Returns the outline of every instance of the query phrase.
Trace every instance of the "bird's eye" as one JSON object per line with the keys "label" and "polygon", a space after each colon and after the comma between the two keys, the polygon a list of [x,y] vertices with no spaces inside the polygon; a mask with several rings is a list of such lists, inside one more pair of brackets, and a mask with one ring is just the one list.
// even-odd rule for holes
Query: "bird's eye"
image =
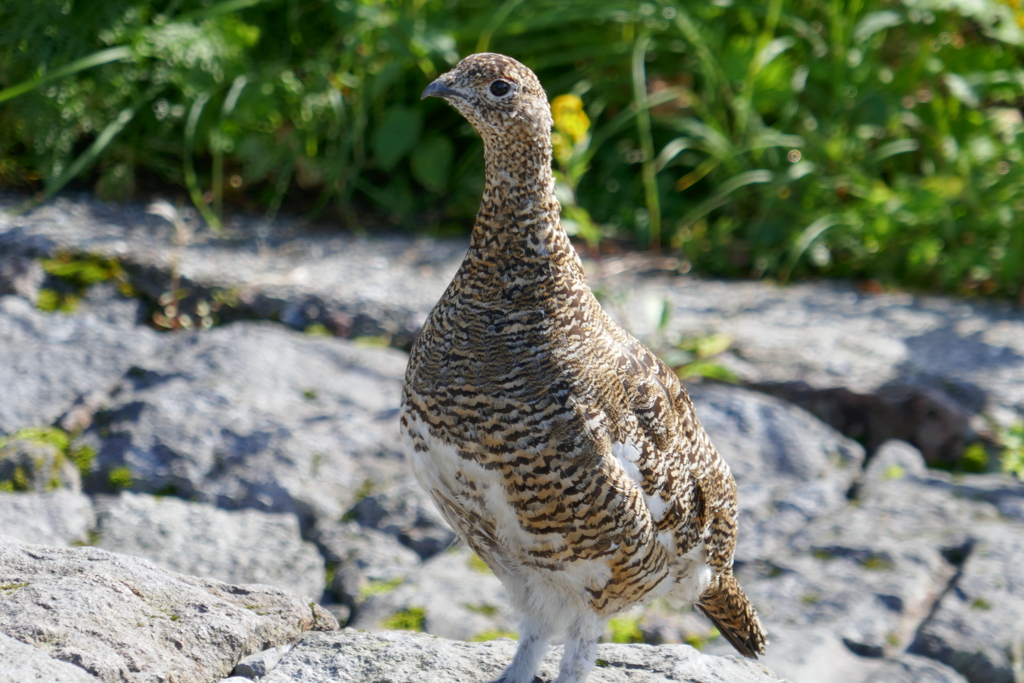
{"label": "bird's eye", "polygon": [[490,86],[490,92],[494,95],[499,97],[508,93],[511,87],[507,82],[500,80],[495,80]]}

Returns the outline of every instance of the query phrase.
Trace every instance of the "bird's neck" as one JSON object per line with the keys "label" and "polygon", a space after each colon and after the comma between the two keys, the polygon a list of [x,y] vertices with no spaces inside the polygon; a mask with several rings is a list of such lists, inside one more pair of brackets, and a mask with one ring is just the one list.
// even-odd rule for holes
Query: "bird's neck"
{"label": "bird's neck", "polygon": [[543,246],[564,237],[559,220],[561,207],[555,196],[555,184],[551,168],[551,147],[549,138],[539,137],[497,142],[485,139],[485,185],[480,208],[471,238],[472,245],[478,249],[506,251],[523,247],[530,251],[537,250],[543,254],[548,248]]}

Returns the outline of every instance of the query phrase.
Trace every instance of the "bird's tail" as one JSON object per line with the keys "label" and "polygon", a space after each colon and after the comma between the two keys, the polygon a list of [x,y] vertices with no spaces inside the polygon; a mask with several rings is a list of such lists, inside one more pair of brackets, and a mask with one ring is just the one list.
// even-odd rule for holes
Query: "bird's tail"
{"label": "bird's tail", "polygon": [[766,633],[753,606],[730,570],[721,575],[718,581],[703,595],[696,607],[707,617],[738,652],[751,659],[757,659],[758,654],[765,655],[765,647],[768,642]]}

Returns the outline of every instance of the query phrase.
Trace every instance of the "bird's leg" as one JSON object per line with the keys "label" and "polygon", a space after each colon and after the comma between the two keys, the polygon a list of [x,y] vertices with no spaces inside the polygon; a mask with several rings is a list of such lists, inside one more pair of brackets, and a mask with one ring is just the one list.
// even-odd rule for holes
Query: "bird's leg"
{"label": "bird's leg", "polygon": [[588,615],[580,618],[571,625],[567,634],[564,653],[560,663],[559,675],[555,683],[583,683],[589,673],[595,664],[596,646],[604,627],[604,621],[595,615]]}
{"label": "bird's leg", "polygon": [[535,674],[540,663],[547,651],[551,633],[551,627],[541,620],[528,616],[523,618],[520,624],[520,635],[517,649],[511,663],[499,677],[493,683],[534,683]]}

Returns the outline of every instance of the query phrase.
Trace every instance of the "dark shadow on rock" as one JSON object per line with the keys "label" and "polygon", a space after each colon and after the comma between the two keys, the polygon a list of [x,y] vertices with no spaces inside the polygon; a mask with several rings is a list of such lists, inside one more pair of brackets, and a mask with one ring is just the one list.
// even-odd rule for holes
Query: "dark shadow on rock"
{"label": "dark shadow on rock", "polygon": [[[1003,346],[992,345],[982,340],[980,330],[967,335],[961,335],[951,323],[916,336],[907,337],[904,342],[909,352],[908,357],[913,359],[912,365],[917,368],[933,366],[939,368],[953,367],[968,370],[975,370],[983,368],[998,368],[1013,364],[1019,365],[1024,363],[1024,357],[1013,349]],[[975,314],[985,317],[988,325],[998,322],[999,316],[988,311],[978,310]]]}
{"label": "dark shadow on rock", "polygon": [[[970,418],[974,412],[940,389],[896,381],[885,384],[874,393],[862,394],[843,387],[817,389],[800,380],[795,382],[751,383],[750,387],[798,405],[847,436],[863,444],[870,456],[881,444],[890,439],[897,439],[911,443],[921,451],[930,465],[951,464],[958,459],[970,434]],[[974,387],[966,389],[975,393],[981,391]]]}
{"label": "dark shadow on rock", "polygon": [[1010,378],[1024,366],[1024,355],[1014,348],[984,340],[985,332],[1004,321],[1018,324],[1020,315],[978,303],[972,310],[974,318],[968,321],[975,331],[961,332],[961,319],[949,311],[938,328],[899,340],[906,348],[905,360],[891,368],[890,381],[861,391],[851,388],[856,378],[836,377],[831,386],[800,381],[754,381],[747,386],[797,404],[849,437],[862,443],[870,455],[886,440],[897,439],[911,443],[921,451],[930,466],[948,466],[956,463],[967,444],[980,438],[989,440],[989,435],[976,433],[971,425],[972,418],[986,411],[1000,401],[999,376],[1004,369]]}

